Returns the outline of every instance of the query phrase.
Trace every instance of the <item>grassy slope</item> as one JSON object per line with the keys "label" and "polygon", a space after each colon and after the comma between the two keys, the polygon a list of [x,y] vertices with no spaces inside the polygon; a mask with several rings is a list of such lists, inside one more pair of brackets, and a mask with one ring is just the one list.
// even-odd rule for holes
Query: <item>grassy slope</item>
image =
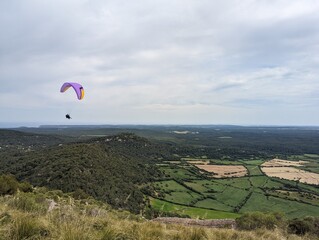
{"label": "grassy slope", "polygon": [[[37,190],[36,193],[20,193],[15,196],[0,197],[0,239],[41,239],[45,240],[62,239],[76,239],[80,240],[88,239],[95,240],[120,239],[143,240],[157,239],[160,240],[174,240],[178,239],[189,240],[202,240],[206,239],[217,240],[224,239],[222,240],[235,239],[241,240],[266,239],[272,240],[287,239],[297,240],[304,239],[313,239],[307,236],[302,238],[293,235],[289,235],[277,229],[274,231],[264,230],[250,231],[239,231],[227,229],[213,229],[176,225],[169,225],[148,221],[138,216],[133,215],[127,212],[112,210],[108,205],[98,202],[93,199],[80,200],[76,200],[66,194],[54,191],[52,192]],[[58,206],[48,213],[48,203],[47,199],[55,199]]]}

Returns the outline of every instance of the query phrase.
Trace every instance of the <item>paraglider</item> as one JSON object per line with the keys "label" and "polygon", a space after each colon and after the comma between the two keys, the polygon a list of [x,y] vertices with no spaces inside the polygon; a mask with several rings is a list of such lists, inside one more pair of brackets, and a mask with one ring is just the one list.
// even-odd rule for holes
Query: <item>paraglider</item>
{"label": "paraglider", "polygon": [[[65,82],[62,86],[60,90],[61,93],[63,93],[69,89],[71,87],[73,88],[77,96],[78,100],[82,100],[84,97],[84,89],[81,84],[77,83],[69,82]],[[70,115],[68,114],[66,114],[65,117],[70,120],[71,119],[72,119]]]}

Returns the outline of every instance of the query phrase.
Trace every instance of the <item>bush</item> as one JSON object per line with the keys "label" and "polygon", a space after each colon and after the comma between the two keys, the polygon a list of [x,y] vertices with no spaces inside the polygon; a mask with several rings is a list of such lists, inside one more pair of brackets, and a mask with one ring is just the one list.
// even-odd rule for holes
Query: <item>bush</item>
{"label": "bush", "polygon": [[33,188],[31,184],[27,182],[23,182],[19,183],[13,175],[1,175],[0,178],[0,195],[12,195],[16,193],[18,189],[23,192],[32,192]]}
{"label": "bush", "polygon": [[27,182],[23,182],[19,183],[18,187],[20,191],[25,192],[32,192],[33,190],[33,188],[31,184]]}
{"label": "bush", "polygon": [[90,197],[90,195],[85,192],[81,189],[80,190],[79,188],[75,190],[72,195],[74,199],[80,200],[81,199],[86,199]]}
{"label": "bush", "polygon": [[283,214],[279,213],[268,213],[256,212],[252,212],[250,213],[245,213],[240,217],[236,219],[236,222],[238,229],[245,230],[254,230],[260,228],[265,228],[271,230],[280,225],[283,225],[284,221],[283,216]]}
{"label": "bush", "polygon": [[18,182],[15,178],[14,176],[10,175],[1,175],[0,178],[0,195],[12,195],[16,193],[18,188],[19,183]]}
{"label": "bush", "polygon": [[307,217],[303,219],[294,219],[289,221],[288,226],[288,232],[294,234],[301,235],[310,234],[319,236],[319,218],[317,217]]}

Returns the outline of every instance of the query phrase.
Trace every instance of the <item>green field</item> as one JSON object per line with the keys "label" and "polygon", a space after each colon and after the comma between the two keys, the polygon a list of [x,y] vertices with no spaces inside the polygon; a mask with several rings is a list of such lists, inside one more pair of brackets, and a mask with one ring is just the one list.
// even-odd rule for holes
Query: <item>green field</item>
{"label": "green field", "polygon": [[239,217],[240,215],[235,213],[206,209],[195,207],[189,207],[176,204],[169,203],[158,199],[151,198],[150,200],[153,208],[164,212],[172,212],[190,216],[190,217],[194,218],[207,219],[233,219]]}
{"label": "green field", "polygon": [[201,198],[201,195],[198,194],[194,192],[189,191],[187,192],[173,192],[166,194],[165,195],[164,200],[181,204],[190,205],[190,206],[194,204],[197,200]]}
{"label": "green field", "polygon": [[263,187],[266,188],[272,189],[273,188],[278,189],[283,187],[284,185],[283,183],[276,181],[274,181],[269,178],[268,179],[266,183],[265,183]]}
{"label": "green field", "polygon": [[187,189],[186,188],[175,181],[173,180],[166,180],[168,181],[163,181],[155,182],[154,185],[156,188],[157,189],[161,189],[166,192],[179,191],[187,191]]}
{"label": "green field", "polygon": [[168,178],[181,179],[181,180],[186,179],[196,179],[197,177],[192,173],[188,170],[184,168],[180,167],[164,166],[166,167],[162,166],[160,169]]}
{"label": "green field", "polygon": [[262,160],[241,160],[243,161],[239,161],[242,162],[245,166],[246,164],[246,167],[249,165],[257,166],[260,165],[266,161]]}
{"label": "green field", "polygon": [[284,213],[288,216],[292,218],[296,217],[313,216],[319,216],[319,207],[313,206],[312,205],[289,200],[275,197],[266,197],[265,195],[257,193],[253,193],[252,195],[240,212],[241,213],[249,211],[261,211],[270,212],[275,211]]}
{"label": "green field", "polygon": [[238,178],[234,178],[218,179],[214,180],[214,182],[224,185],[234,187],[236,188],[247,189],[251,187],[251,184],[248,177],[242,177]]}
{"label": "green field", "polygon": [[249,193],[250,192],[242,189],[235,188],[228,186],[222,193],[216,194],[216,199],[221,202],[230,206],[235,207],[241,203],[247,196]]}
{"label": "green field", "polygon": [[221,202],[213,199],[207,198],[203,200],[197,202],[194,206],[202,208],[215,209],[221,210],[222,211],[226,211],[230,212],[233,211],[233,207],[232,207]]}
{"label": "green field", "polygon": [[258,165],[257,166],[255,165],[247,165],[244,167],[246,167],[248,171],[250,176],[258,175],[262,175],[263,174],[260,169]]}
{"label": "green field", "polygon": [[201,184],[200,182],[193,181],[191,182],[185,182],[183,183],[196,191],[204,193],[211,189],[208,185]]}
{"label": "green field", "polygon": [[198,186],[198,188],[204,188],[208,189],[203,193],[221,192],[224,191],[227,186],[223,184],[216,182],[213,180],[192,180],[192,183],[194,183],[193,187],[194,186]]}
{"label": "green field", "polygon": [[253,176],[255,177],[250,177],[250,180],[252,184],[254,187],[259,188],[264,187],[264,186],[267,182],[269,178],[266,176]]}

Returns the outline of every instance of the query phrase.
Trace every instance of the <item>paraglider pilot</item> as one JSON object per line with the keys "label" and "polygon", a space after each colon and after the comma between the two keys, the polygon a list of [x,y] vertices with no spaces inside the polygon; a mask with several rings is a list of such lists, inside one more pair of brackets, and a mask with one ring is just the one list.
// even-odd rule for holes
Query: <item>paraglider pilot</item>
{"label": "paraglider pilot", "polygon": [[[72,82],[65,82],[62,86],[60,90],[61,93],[63,93],[69,89],[71,87],[73,88],[76,93],[78,100],[82,100],[84,97],[84,90],[81,84]],[[68,119],[72,119],[69,114],[67,114],[64,116]]]}

